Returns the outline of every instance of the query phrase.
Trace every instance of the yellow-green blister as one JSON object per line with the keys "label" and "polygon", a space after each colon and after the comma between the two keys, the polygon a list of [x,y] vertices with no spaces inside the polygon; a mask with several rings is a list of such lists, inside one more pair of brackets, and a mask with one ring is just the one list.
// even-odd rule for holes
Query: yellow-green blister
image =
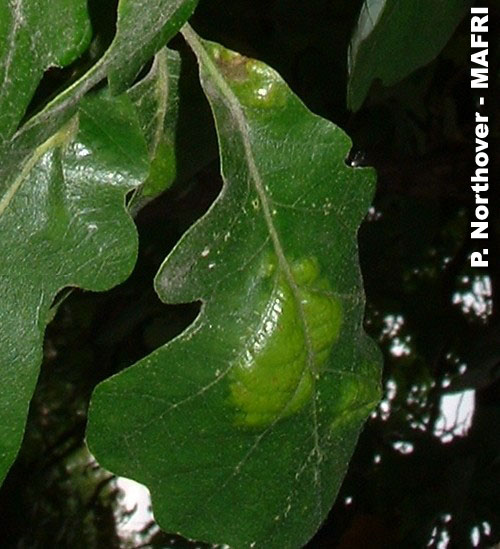
{"label": "yellow-green blister", "polygon": [[217,44],[210,44],[210,52],[219,69],[242,105],[249,107],[266,108],[274,108],[284,106],[288,97],[288,90],[278,73],[263,62],[246,57],[236,52],[224,48]]}
{"label": "yellow-green blister", "polygon": [[229,375],[230,403],[236,409],[235,423],[242,427],[264,428],[301,410],[312,399],[315,380],[329,356],[332,348],[339,335],[342,318],[342,309],[339,300],[333,296],[328,280],[321,276],[319,264],[315,258],[304,258],[291,264],[290,270],[293,282],[289,281],[280,269],[276,260],[267,258],[258,273],[263,277],[274,277],[273,289],[266,302],[255,304],[261,316],[257,327],[240,356],[233,364]]}

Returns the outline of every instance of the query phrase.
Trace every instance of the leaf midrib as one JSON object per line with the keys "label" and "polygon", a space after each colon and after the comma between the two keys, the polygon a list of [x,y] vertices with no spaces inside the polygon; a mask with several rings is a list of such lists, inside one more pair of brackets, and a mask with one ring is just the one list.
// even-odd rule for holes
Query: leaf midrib
{"label": "leaf midrib", "polygon": [[33,153],[26,161],[22,169],[5,193],[0,199],[0,218],[5,212],[33,168],[41,157],[49,150],[58,146],[63,146],[71,141],[77,133],[79,124],[78,118],[76,115],[56,133],[35,149]]}
{"label": "leaf midrib", "polygon": [[[253,155],[250,136],[246,120],[238,99],[228,85],[205,49],[202,43],[190,26],[187,24],[180,30],[185,39],[193,50],[200,64],[203,64],[227,101],[230,110],[235,119],[241,134],[244,149],[249,171],[261,204],[264,218],[278,259],[278,263],[290,287],[296,303],[304,335],[304,339],[307,350],[307,366],[315,379],[320,378],[314,367],[314,352],[305,314],[300,297],[300,293],[281,245],[278,233],[273,223],[271,211],[263,183]],[[320,462],[322,458],[320,450],[317,413],[315,395],[312,396],[314,424],[313,430],[314,442],[313,452],[317,455],[317,462],[314,472],[315,482],[317,486],[318,510],[320,517],[322,507]]]}
{"label": "leaf midrib", "polygon": [[279,265],[282,270],[295,298],[304,333],[308,356],[308,365],[313,375],[317,377],[314,367],[314,353],[308,328],[305,313],[301,302],[299,289],[295,281],[282,247],[279,236],[272,219],[272,215],[263,182],[254,158],[247,124],[238,100],[220,73],[194,32],[189,25],[185,25],[181,31],[187,41],[215,81],[228,102],[231,111],[236,121],[241,134],[246,158],[250,174],[260,201],[264,218],[277,256]]}
{"label": "leaf midrib", "polygon": [[158,77],[155,88],[155,93],[158,106],[155,116],[157,124],[155,129],[151,156],[154,157],[163,134],[164,127],[167,109],[169,89],[169,77],[167,68],[167,53],[166,48],[163,48],[156,54],[154,62],[158,68]]}

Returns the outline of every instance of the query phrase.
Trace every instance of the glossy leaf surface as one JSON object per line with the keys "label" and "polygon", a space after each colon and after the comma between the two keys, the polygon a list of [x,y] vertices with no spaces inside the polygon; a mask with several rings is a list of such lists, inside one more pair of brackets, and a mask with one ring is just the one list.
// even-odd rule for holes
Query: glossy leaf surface
{"label": "glossy leaf surface", "polygon": [[462,0],[449,0],[436,2],[432,0],[365,0],[350,44],[348,62],[349,72],[348,95],[348,104],[351,110],[359,110],[374,80],[379,78],[384,85],[389,86],[398,82],[415,70],[433,60],[446,44],[464,15],[469,2]]}
{"label": "glossy leaf surface", "polygon": [[110,85],[113,92],[124,91],[132,82],[144,63],[169,40],[173,37],[187,20],[193,12],[198,0],[121,0],[118,9],[117,33],[114,40],[105,56],[105,62],[110,68],[109,73]]}
{"label": "glossy leaf surface", "polygon": [[116,34],[109,48],[97,63],[78,80],[55,98],[39,113],[26,123],[17,133],[14,139],[4,145],[5,155],[11,158],[7,167],[0,166],[0,180],[3,170],[17,170],[16,162],[23,159],[25,155],[31,153],[31,148],[38,145],[56,131],[72,114],[81,98],[98,83],[107,77],[114,95],[126,90],[142,67],[178,30],[189,17],[195,8],[197,0],[153,0],[147,1],[121,0],[118,5],[118,17]]}
{"label": "glossy leaf surface", "polygon": [[178,52],[164,47],[159,51],[147,76],[128,90],[127,94],[136,107],[140,124],[148,144],[151,161],[149,178],[134,196],[129,205],[130,211],[135,212],[172,185],[174,181],[184,182],[188,180],[210,161],[216,158],[217,150],[211,114],[201,88],[197,72],[191,59],[187,59],[185,55],[181,57]]}
{"label": "glossy leaf surface", "polygon": [[45,70],[50,67],[65,66],[77,58],[87,48],[91,35],[90,23],[87,12],[87,2],[83,0],[14,0],[9,2],[5,1],[0,4],[0,143],[8,138],[15,130]]}
{"label": "glossy leaf surface", "polygon": [[226,543],[233,547],[299,547],[313,535],[330,509],[341,482],[362,425],[379,396],[380,363],[377,350],[362,330],[364,300],[357,258],[356,231],[366,211],[373,191],[373,172],[348,168],[344,161],[351,143],[340,128],[310,113],[274,71],[263,64],[199,39],[188,29],[185,34],[200,62],[202,82],[216,121],[224,182],[223,190],[206,215],[189,230],[167,258],[156,277],[156,290],[165,303],[203,301],[200,316],[183,334],[132,367],[100,385],[92,398],[88,436],[90,447],[104,467],[144,483],[151,489],[155,516],[163,528],[195,539]]}
{"label": "glossy leaf surface", "polygon": [[146,140],[151,161],[150,175],[132,201],[131,208],[135,210],[159,194],[172,184],[176,176],[176,154],[175,147],[179,97],[178,92],[178,83],[180,72],[180,57],[178,53],[163,47],[155,57],[152,67],[146,77],[139,82],[126,93],[133,102],[137,111],[140,125]]}
{"label": "glossy leaf surface", "polygon": [[29,403],[36,382],[42,354],[43,336],[53,298],[65,286],[76,286],[93,290],[105,290],[115,285],[128,276],[135,262],[137,243],[136,230],[124,207],[125,194],[144,180],[148,170],[147,150],[132,103],[125,97],[113,99],[96,97],[84,100],[78,112],[58,132],[32,151],[19,171],[6,180],[6,190],[0,199],[0,300],[1,304],[0,365],[2,384],[0,391],[0,480],[4,477],[17,452],[22,436]]}
{"label": "glossy leaf surface", "polygon": [[[10,138],[0,143],[0,196],[7,193],[11,178],[21,171],[32,155],[34,150],[47,140],[71,117],[84,94],[108,75],[116,92],[128,83],[127,70],[134,74],[161,45],[175,34],[194,9],[197,0],[158,0],[147,2],[132,2],[128,0],[122,0],[119,4],[119,13],[116,36],[103,57],[81,78],[51,101],[44,109],[25,124]],[[31,37],[35,48],[45,41],[50,41],[51,34],[40,34],[35,38]],[[13,106],[21,115],[25,107],[22,93],[14,99],[20,103]],[[133,59],[129,58],[131,47],[136,48]],[[21,5],[23,0],[19,0],[9,5]],[[17,40],[18,34],[12,34],[12,40]],[[7,32],[4,28],[0,27],[0,32]],[[13,126],[17,126],[19,114]],[[36,82],[42,77],[40,73]],[[116,76],[121,73],[123,77]],[[4,21],[9,21],[7,16]],[[55,35],[60,42],[60,37]]]}

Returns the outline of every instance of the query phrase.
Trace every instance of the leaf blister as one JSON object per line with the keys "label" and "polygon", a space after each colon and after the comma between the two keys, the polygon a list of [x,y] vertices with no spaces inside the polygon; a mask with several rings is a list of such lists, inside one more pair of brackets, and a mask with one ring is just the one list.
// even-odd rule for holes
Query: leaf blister
{"label": "leaf blister", "polygon": [[[356,230],[366,210],[373,186],[371,171],[349,169],[344,162],[349,141],[340,129],[310,113],[281,81],[287,101],[272,108],[249,106],[239,85],[252,85],[252,81],[227,82],[211,55],[212,45],[201,41],[188,30],[184,33],[198,56],[203,85],[217,123],[224,187],[207,213],[190,228],[164,262],[154,282],[158,293],[164,302],[202,301],[201,312],[191,328],[133,367],[101,385],[93,396],[88,439],[99,460],[116,473],[135,478],[151,488],[156,518],[165,529],[179,531],[192,538],[242,547],[288,547],[306,542],[324,518],[339,486],[364,419],[378,397],[379,359],[374,347],[362,331],[363,297],[357,260]],[[300,301],[301,290],[296,265],[316,261],[322,266],[320,279],[328,279],[329,290],[342,306],[341,332],[324,365],[320,365],[312,390],[286,420],[274,409],[259,428],[242,425],[237,413],[246,406],[230,400],[238,357],[247,349],[252,330],[261,328],[262,308],[272,302],[272,281],[290,291],[308,353],[306,373],[314,370],[313,345],[307,333],[308,315]],[[363,413],[346,416],[348,421],[335,424],[335,419],[347,410],[363,409]],[[259,278],[268,292],[259,297]],[[333,215],[324,215],[324,204],[328,202]],[[116,444],[117,430],[125,444]],[[292,378],[296,388],[301,373]],[[200,516],[200,504],[207,511]],[[359,378],[364,390],[356,387]]]}

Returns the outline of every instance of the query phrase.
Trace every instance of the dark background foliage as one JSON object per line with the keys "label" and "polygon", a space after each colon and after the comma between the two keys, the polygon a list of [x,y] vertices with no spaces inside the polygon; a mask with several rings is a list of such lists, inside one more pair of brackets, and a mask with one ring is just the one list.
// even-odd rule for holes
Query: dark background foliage
{"label": "dark background foliage", "polygon": [[[469,185],[474,149],[474,97],[470,90],[469,32],[467,16],[437,59],[389,89],[375,83],[362,109],[354,114],[346,109],[347,47],[361,4],[360,0],[264,0],[202,0],[192,22],[199,34],[263,61],[277,69],[310,109],[343,127],[355,142],[348,163],[376,166],[379,178],[373,206],[360,232],[360,257],[367,299],[366,330],[379,342],[384,354],[384,398],[377,412],[366,425],[339,496],[327,522],[308,545],[313,548],[460,547],[490,547],[500,540],[500,331],[499,305],[500,197],[493,183],[490,193],[489,269],[470,269],[468,255],[475,249],[468,231],[475,207]],[[103,295],[74,291],[63,302],[47,331],[44,363],[31,409],[23,447],[0,493],[0,547],[44,548],[200,547],[147,524],[132,542],[123,538],[120,527],[134,511],[123,506],[123,492],[111,475],[98,467],[83,445],[88,401],[96,383],[132,363],[175,336],[195,318],[199,305],[164,306],[155,295],[151,280],[164,257],[189,225],[205,212],[221,188],[214,138],[207,108],[193,82],[194,61],[178,37],[172,45],[184,53],[180,130],[187,144],[192,131],[193,103],[198,104],[205,145],[192,153],[202,166],[194,176],[190,174],[139,213],[140,257],[133,275],[126,283]],[[68,69],[48,71],[31,105],[31,113],[94,61],[113,37],[115,4],[90,1],[95,37],[87,55]],[[498,120],[499,46],[498,35],[490,31],[490,150],[498,151]],[[489,28],[498,28],[500,9],[491,3]],[[498,173],[498,159],[492,154],[491,170]]]}

